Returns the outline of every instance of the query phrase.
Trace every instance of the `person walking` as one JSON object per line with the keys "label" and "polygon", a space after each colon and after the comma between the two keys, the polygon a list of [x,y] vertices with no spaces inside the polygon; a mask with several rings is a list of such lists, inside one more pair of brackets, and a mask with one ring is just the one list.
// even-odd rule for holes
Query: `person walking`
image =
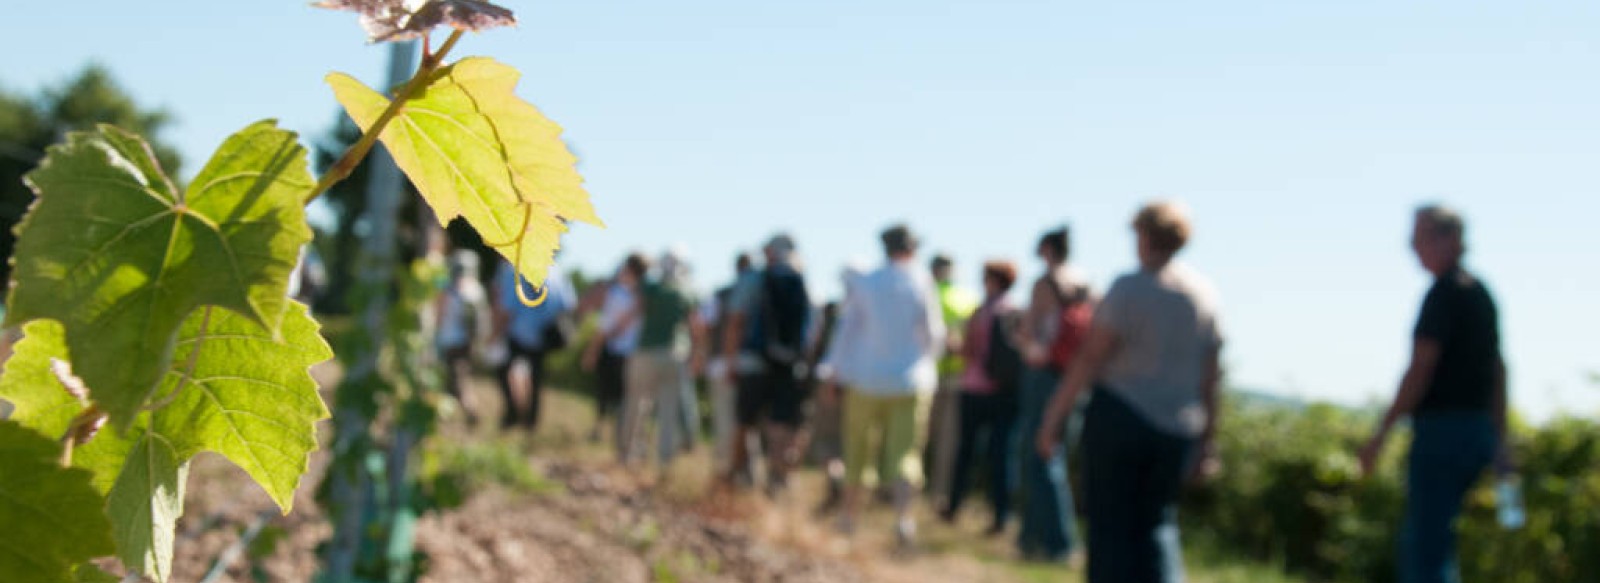
{"label": "person walking", "polygon": [[1183,580],[1176,502],[1184,480],[1197,480],[1215,471],[1214,439],[1220,378],[1219,355],[1222,343],[1215,292],[1205,278],[1173,259],[1190,238],[1191,225],[1184,211],[1174,203],[1158,202],[1143,206],[1134,220],[1140,268],[1117,279],[1097,308],[1087,340],[1051,400],[1035,438],[1036,457],[1059,458],[1062,426],[1085,391],[1094,389],[1086,411],[1081,441],[1088,528],[1087,580],[1091,583],[1177,583]]}
{"label": "person walking", "polygon": [[931,409],[924,460],[929,470],[927,493],[935,499],[948,502],[956,461],[960,430],[959,409],[964,362],[960,355],[967,320],[979,306],[979,300],[954,281],[954,262],[947,254],[936,254],[930,262],[930,272],[934,281],[945,326],[948,332],[942,356],[938,363],[939,383]]}
{"label": "person walking", "polygon": [[732,473],[724,477],[732,484],[738,472],[749,465],[747,435],[763,429],[767,458],[768,490],[774,493],[784,488],[788,472],[798,460],[794,439],[803,420],[803,397],[799,381],[803,374],[804,340],[812,308],[803,276],[798,268],[794,240],[785,233],[773,237],[763,248],[766,259],[766,268],[742,277],[731,297],[723,348],[724,359],[733,364],[729,373],[738,386],[738,425],[733,442]]}
{"label": "person walking", "polygon": [[[574,334],[571,314],[576,307],[576,299],[569,280],[563,275],[551,272],[542,289],[534,289],[522,280],[510,261],[502,261],[495,277],[492,295],[495,319],[495,337],[504,350],[505,358],[496,368],[496,375],[505,405],[501,422],[502,429],[517,426],[531,432],[536,428],[540,418],[546,358],[550,353],[565,348]],[[517,391],[514,375],[515,368],[519,363],[526,367],[526,386]],[[531,300],[543,297],[533,305],[524,304],[523,298]]]}
{"label": "person walking", "polygon": [[961,507],[981,454],[988,465],[987,484],[993,519],[987,533],[992,536],[1004,532],[1011,508],[1013,427],[1017,412],[1016,396],[1022,368],[1021,356],[1014,344],[1012,334],[1017,312],[1005,298],[1017,278],[1016,266],[1008,261],[991,261],[983,265],[982,277],[985,293],[984,301],[968,322],[961,351],[965,366],[960,381],[961,389],[958,418],[960,430],[948,501],[942,512],[942,519],[953,523]]}
{"label": "person walking", "polygon": [[458,250],[450,255],[448,262],[448,283],[435,300],[437,318],[436,347],[444,369],[446,390],[454,397],[464,413],[469,425],[476,425],[478,416],[468,383],[471,375],[473,348],[484,346],[488,339],[490,328],[490,312],[485,292],[478,278],[478,256],[469,250]]}
{"label": "person walking", "polygon": [[733,363],[724,354],[725,339],[731,300],[738,282],[753,269],[753,260],[748,253],[739,253],[735,259],[735,276],[733,282],[715,291],[700,307],[700,316],[706,337],[702,342],[710,356],[703,372],[710,395],[712,414],[714,475],[725,475],[733,469],[733,441],[738,424],[737,405],[737,384],[733,380]]}
{"label": "person walking", "polygon": [[1411,247],[1423,268],[1436,278],[1424,299],[1413,333],[1411,360],[1395,398],[1369,442],[1358,452],[1362,470],[1370,474],[1396,421],[1409,415],[1413,431],[1406,481],[1406,507],[1400,540],[1399,579],[1402,583],[1455,583],[1460,580],[1456,564],[1454,523],[1461,510],[1465,495],[1493,460],[1500,472],[1512,471],[1505,445],[1506,403],[1506,370],[1501,351],[1497,306],[1484,282],[1463,266],[1465,224],[1459,214],[1446,207],[1431,204],[1415,212]]}
{"label": "person walking", "polygon": [[910,511],[912,497],[923,478],[917,435],[925,419],[925,406],[937,385],[936,358],[944,343],[945,331],[936,291],[928,274],[913,264],[918,241],[906,226],[893,226],[881,235],[887,263],[856,283],[846,298],[829,355],[834,377],[824,392],[832,400],[843,390],[844,457],[847,489],[840,530],[852,533],[864,501],[864,473],[869,461],[877,463],[879,481],[890,486],[896,515],[895,532],[901,549],[909,548],[915,535],[915,523]]}
{"label": "person walking", "polygon": [[616,415],[618,441],[615,445],[619,451],[622,446],[620,428],[621,416],[619,411],[625,389],[626,361],[637,345],[640,332],[640,316],[636,294],[648,271],[648,261],[642,254],[634,253],[627,256],[611,281],[606,286],[599,318],[599,332],[587,347],[581,361],[582,369],[594,373],[596,385],[596,421],[590,439],[599,441],[607,416]]}
{"label": "person walking", "polygon": [[[1019,340],[1027,367],[1020,387],[1018,420],[1022,436],[1032,436],[1040,430],[1044,408],[1060,382],[1066,361],[1084,338],[1094,299],[1089,286],[1068,264],[1070,253],[1070,231],[1063,227],[1043,234],[1036,248],[1037,257],[1045,264],[1045,272],[1033,282]],[[1022,524],[1016,541],[1020,554],[1026,560],[1060,562],[1072,560],[1076,555],[1076,512],[1063,453],[1041,457],[1024,453],[1019,457],[1024,497],[1021,513]],[[1068,423],[1069,434],[1076,423]]]}
{"label": "person walking", "polygon": [[[845,478],[842,404],[835,398],[821,398],[825,385],[833,377],[832,364],[828,361],[843,301],[829,301],[821,310],[820,323],[814,329],[808,360],[811,364],[806,381],[807,391],[820,397],[813,400],[809,431],[811,436],[809,452],[810,459],[822,467],[825,475],[825,496],[814,511],[819,518],[836,512],[844,502]],[[865,269],[849,263],[841,272],[841,283],[846,294],[865,273]]]}
{"label": "person walking", "polygon": [[685,430],[682,409],[693,405],[692,401],[685,401],[683,389],[690,358],[700,359],[698,348],[689,340],[700,336],[701,323],[687,287],[687,267],[678,253],[668,251],[658,262],[658,278],[639,284],[635,309],[640,315],[640,330],[637,345],[626,366],[626,391],[622,411],[619,442],[619,461],[625,464],[633,463],[643,436],[647,414],[654,409],[658,434],[658,461],[664,470],[680,451],[681,439],[694,439]]}

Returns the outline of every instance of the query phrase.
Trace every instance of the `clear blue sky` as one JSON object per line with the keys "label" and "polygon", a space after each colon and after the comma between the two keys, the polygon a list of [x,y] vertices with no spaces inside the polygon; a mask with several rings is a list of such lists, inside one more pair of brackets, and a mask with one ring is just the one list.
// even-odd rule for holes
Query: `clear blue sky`
{"label": "clear blue sky", "polygon": [[[581,228],[568,239],[567,267],[607,270],[625,250],[682,242],[694,252],[703,284],[723,281],[731,253],[782,227],[796,233],[819,292],[835,291],[838,268],[848,257],[877,258],[875,232],[891,220],[909,220],[936,249],[954,253],[970,283],[977,260],[995,255],[1027,260],[1037,233],[1064,220],[1074,225],[1078,263],[1102,283],[1133,265],[1127,219],[1141,201],[1160,195],[1184,200],[1193,208],[1199,231],[1185,259],[1214,279],[1224,298],[1233,381],[1292,395],[1357,403],[1388,397],[1403,365],[1411,321],[1428,281],[1406,251],[1409,210],[1424,199],[1455,203],[1470,217],[1471,261],[1499,294],[1516,404],[1536,417],[1600,412],[1600,389],[1588,385],[1583,371],[1600,369],[1600,260],[1600,36],[1600,4],[1590,0],[1515,2],[1349,0],[1340,2],[975,0],[959,1],[546,0],[510,2],[522,25],[465,39],[458,54],[490,54],[526,71],[520,92],[568,129],[607,230]],[[322,74],[340,69],[377,84],[386,51],[364,45],[353,15],[309,9],[303,2],[94,2],[27,2],[9,7],[7,34],[0,37],[0,86],[26,91],[61,80],[91,59],[106,63],[143,103],[169,106],[182,120],[170,136],[186,154],[191,174],[227,133],[265,116],[308,135],[324,132],[336,113]]]}

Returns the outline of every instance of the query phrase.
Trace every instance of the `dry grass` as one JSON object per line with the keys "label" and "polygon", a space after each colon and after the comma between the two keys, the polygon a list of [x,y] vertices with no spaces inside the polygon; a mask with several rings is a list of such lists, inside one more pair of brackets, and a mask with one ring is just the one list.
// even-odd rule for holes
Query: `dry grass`
{"label": "dry grass", "polygon": [[[593,408],[586,396],[554,391],[546,393],[546,422],[530,442],[534,457],[579,460],[620,476],[633,476],[647,481],[651,495],[673,509],[710,521],[742,526],[767,543],[810,556],[845,562],[859,568],[869,581],[924,583],[944,581],[982,582],[1081,581],[1082,573],[1066,565],[1030,563],[1019,561],[1014,550],[1015,529],[1003,536],[984,537],[988,510],[975,503],[951,526],[937,520],[929,504],[919,504],[916,511],[919,525],[918,550],[906,557],[893,553],[892,510],[879,504],[868,509],[853,538],[835,533],[833,516],[817,516],[814,511],[825,495],[824,477],[816,470],[801,471],[792,478],[790,489],[775,501],[755,491],[735,491],[713,484],[709,446],[703,440],[693,453],[679,459],[668,468],[629,472],[615,467],[608,446],[587,441],[593,421]],[[1264,565],[1236,564],[1203,549],[1188,548],[1190,579],[1198,583],[1292,583],[1296,581]]]}

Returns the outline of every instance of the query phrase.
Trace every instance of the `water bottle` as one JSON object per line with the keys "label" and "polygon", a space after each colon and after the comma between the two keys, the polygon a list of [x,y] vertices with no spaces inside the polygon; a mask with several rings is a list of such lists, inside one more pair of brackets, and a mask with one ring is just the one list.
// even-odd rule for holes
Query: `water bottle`
{"label": "water bottle", "polygon": [[1520,479],[1514,474],[1500,475],[1496,485],[1496,495],[1498,522],[1501,527],[1506,530],[1518,530],[1525,524],[1525,513],[1522,500]]}

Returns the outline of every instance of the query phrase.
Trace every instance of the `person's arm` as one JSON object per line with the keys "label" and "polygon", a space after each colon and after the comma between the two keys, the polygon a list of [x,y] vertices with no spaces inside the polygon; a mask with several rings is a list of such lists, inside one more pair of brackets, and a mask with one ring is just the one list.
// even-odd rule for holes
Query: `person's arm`
{"label": "person's arm", "polygon": [[1027,316],[1024,321],[1021,347],[1024,360],[1029,366],[1036,368],[1048,365],[1050,358],[1050,339],[1042,338],[1043,331],[1038,329],[1042,322],[1054,321],[1062,307],[1055,285],[1053,271],[1036,280],[1031,292]]}
{"label": "person's arm", "polygon": [[1497,434],[1504,440],[1507,428],[1507,373],[1503,359],[1497,359],[1494,368],[1493,391],[1491,407],[1491,412]]}
{"label": "person's arm", "polygon": [[643,295],[636,290],[629,305],[609,327],[603,327],[590,342],[583,356],[581,363],[583,369],[587,371],[595,370],[605,346],[610,340],[622,334],[640,315]]}
{"label": "person's arm", "polygon": [[844,355],[850,354],[855,350],[854,341],[859,335],[857,328],[862,316],[858,313],[860,309],[858,300],[847,293],[838,310],[838,314],[834,323],[833,336],[829,342],[829,346],[820,366],[823,373],[820,396],[823,404],[831,406],[836,403],[839,391],[839,364]]}
{"label": "person's arm", "polygon": [[1422,400],[1433,377],[1441,351],[1440,342],[1428,338],[1420,337],[1415,339],[1410,363],[1403,377],[1395,398],[1370,440],[1358,453],[1363,472],[1370,474],[1375,466],[1377,458],[1393,426],[1400,419],[1410,414]]}
{"label": "person's arm", "polygon": [[688,326],[690,334],[691,344],[690,370],[693,376],[698,377],[702,375],[709,357],[708,353],[709,349],[709,327],[703,318],[699,309],[690,309],[688,316]]}
{"label": "person's arm", "polygon": [[1028,303],[1023,311],[1021,321],[1016,328],[1014,341],[1019,348],[1025,362],[1032,367],[1042,366],[1043,361],[1035,356],[1041,351],[1037,348],[1039,332],[1037,328],[1043,317],[1047,316],[1048,307],[1044,303],[1049,300],[1048,291],[1044,279],[1040,278],[1034,282],[1030,290]]}
{"label": "person's arm", "polygon": [[1052,456],[1061,440],[1062,424],[1080,397],[1086,390],[1117,350],[1119,340],[1115,332],[1106,326],[1096,325],[1091,328],[1081,352],[1076,358],[1054,393],[1044,412],[1039,431],[1035,437],[1036,451],[1042,457]]}
{"label": "person's arm", "polygon": [[1497,437],[1499,441],[1496,456],[1494,463],[1496,471],[1501,474],[1506,474],[1515,471],[1516,462],[1511,453],[1507,419],[1508,413],[1507,372],[1503,358],[1497,358],[1495,363],[1493,392],[1491,406],[1491,414],[1495,425]]}
{"label": "person's arm", "polygon": [[506,298],[504,293],[503,278],[504,266],[488,290],[491,326],[491,341],[498,342],[505,338],[509,328],[510,312],[507,306],[507,300],[514,300],[514,298]]}
{"label": "person's arm", "polygon": [[743,338],[747,318],[742,309],[729,310],[726,316],[727,320],[723,332],[722,347],[723,359],[726,364],[725,373],[730,381],[736,376],[738,368],[738,357]]}
{"label": "person's arm", "polygon": [[925,354],[929,354],[936,358],[941,356],[947,337],[947,332],[943,315],[943,307],[937,292],[932,286],[925,286],[921,298],[921,305],[924,316],[921,320],[918,329],[917,338],[921,344],[919,348]]}
{"label": "person's arm", "polygon": [[493,341],[498,338],[495,334],[499,328],[490,302],[487,301],[486,293],[475,293],[471,295],[470,301],[473,305],[474,313],[487,316],[474,318],[471,342],[473,346],[477,346],[481,349],[486,347]]}
{"label": "person's arm", "polygon": [[[978,342],[962,341],[960,348],[959,355],[968,366],[981,366]],[[974,340],[978,337],[977,328],[981,319],[985,316],[982,307],[965,322],[965,327],[964,339]],[[997,311],[986,316],[990,319],[990,327],[989,332],[991,336],[998,333],[1002,333],[998,325],[999,315]]]}
{"label": "person's arm", "polygon": [[1220,360],[1220,346],[1215,346],[1208,351],[1201,388],[1202,405],[1204,410],[1205,418],[1200,440],[1200,457],[1190,470],[1190,481],[1198,481],[1211,477],[1221,470],[1215,447],[1215,440],[1220,414],[1221,367]]}

